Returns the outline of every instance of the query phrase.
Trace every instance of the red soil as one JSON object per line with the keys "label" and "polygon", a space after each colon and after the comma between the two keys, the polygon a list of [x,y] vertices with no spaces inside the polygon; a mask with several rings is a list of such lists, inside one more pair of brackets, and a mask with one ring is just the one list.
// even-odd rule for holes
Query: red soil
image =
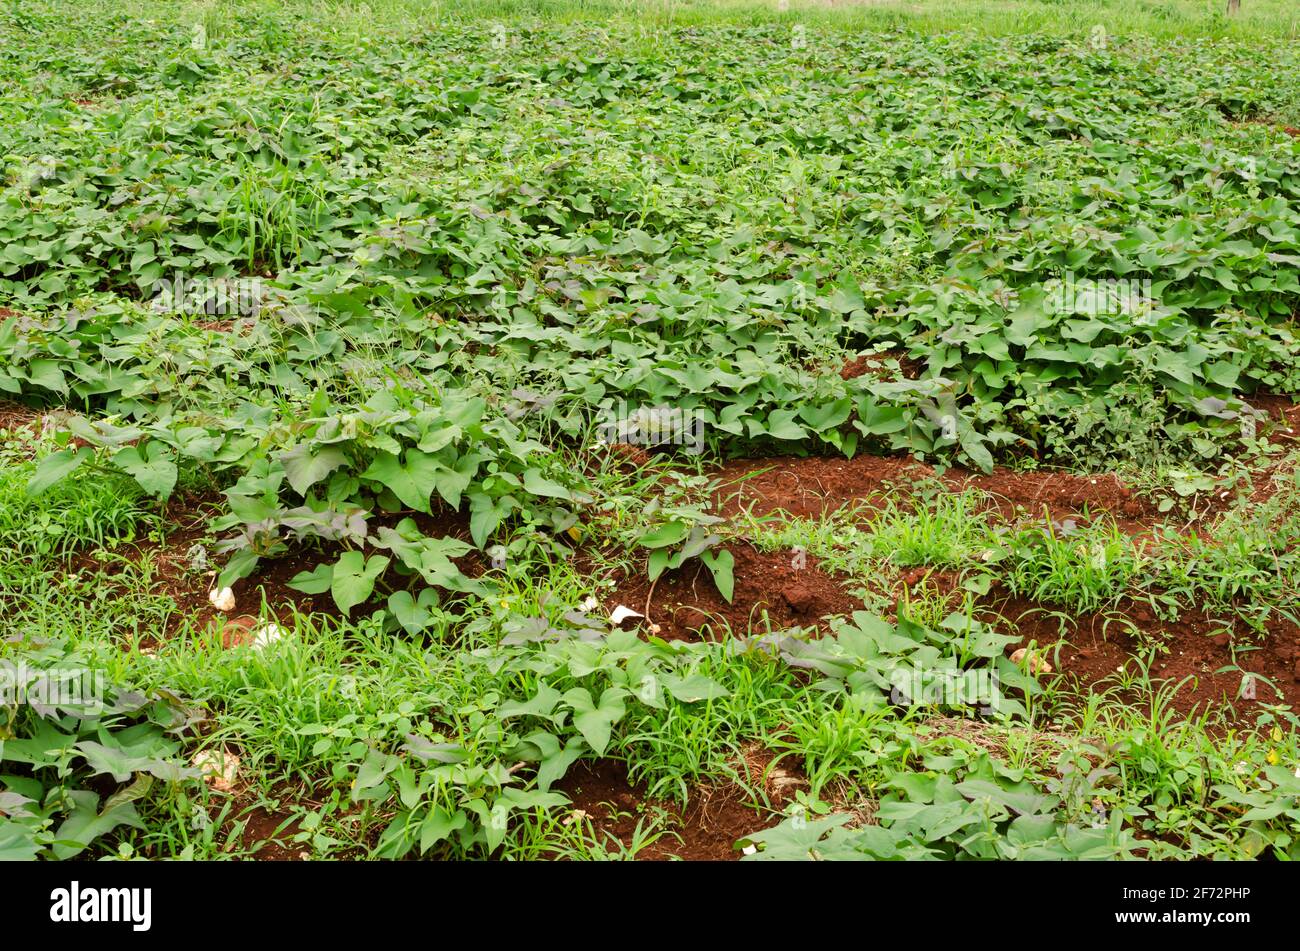
{"label": "red soil", "polygon": [[1267,434],[1270,441],[1282,446],[1293,445],[1300,437],[1300,404],[1296,403],[1291,397],[1272,394],[1257,394],[1250,397],[1249,402],[1253,407],[1268,414],[1270,426]]}
{"label": "red soil", "polygon": [[1109,514],[1123,531],[1136,534],[1148,528],[1159,518],[1155,504],[1136,496],[1117,476],[1106,474],[1087,476],[1058,472],[1034,472],[1018,473],[1000,469],[984,476],[954,471],[946,475],[946,481],[958,488],[971,487],[990,493],[998,510],[1009,519],[1024,515],[1057,519],[1070,516]]}
{"label": "red soil", "polygon": [[[1166,648],[1155,657],[1151,670],[1152,681],[1175,684],[1190,676],[1195,679],[1180,687],[1171,705],[1183,717],[1234,706],[1238,721],[1247,726],[1262,704],[1286,703],[1300,709],[1300,628],[1280,617],[1268,622],[1268,636],[1262,638],[1241,624],[1216,620],[1197,610],[1184,611],[1176,622],[1160,620],[1148,604],[1125,600],[1114,611],[1076,616],[1063,638],[1060,633],[1060,617],[1052,617],[1053,607],[1016,598],[989,599],[988,605],[1007,620],[1000,625],[1023,636],[1015,647],[1026,646],[1032,640],[1047,647],[1047,656],[1057,672],[1066,676],[1081,694],[1113,684],[1099,685],[1135,657],[1143,644],[1157,643]],[[1254,681],[1255,699],[1237,699],[1243,685],[1244,671],[1266,678],[1277,688],[1277,693],[1259,678]],[[1124,619],[1132,623],[1142,635],[1140,642]],[[1235,661],[1231,652],[1234,641],[1238,651]],[[1220,672],[1229,666],[1240,669]]]}
{"label": "red soil", "polygon": [[875,376],[886,378],[893,376],[893,368],[888,364],[892,361],[897,363],[899,374],[904,378],[913,380],[918,379],[923,368],[922,364],[899,350],[881,353],[862,355],[850,360],[841,368],[840,377],[844,380],[854,379],[869,373]]}
{"label": "red soil", "polygon": [[[209,554],[213,568],[200,572],[192,569],[189,558],[190,547],[205,540],[209,520],[224,510],[220,495],[201,497],[176,497],[169,501],[163,517],[171,529],[164,543],[148,542],[136,546],[141,557],[152,556],[159,588],[176,604],[165,635],[171,637],[188,621],[193,631],[219,630],[222,645],[227,648],[251,643],[261,620],[286,620],[295,608],[299,613],[341,616],[329,592],[311,596],[288,586],[297,575],[331,559],[328,548],[320,550],[307,546],[291,546],[289,553],[261,560],[255,574],[232,585],[236,600],[235,611],[226,615],[212,606],[209,596],[222,557]],[[417,513],[382,514],[371,518],[371,527],[383,524],[393,525],[410,514],[423,532],[432,536],[448,535],[467,540],[469,536],[467,519],[451,511],[428,515]],[[457,562],[465,573],[473,578],[486,570],[487,564],[481,553],[472,552]],[[380,606],[378,601],[354,608],[354,617]],[[82,554],[73,565],[87,565],[90,554]]]}
{"label": "red soil", "polygon": [[193,630],[220,629],[223,646],[228,647],[250,642],[264,600],[272,618],[287,616],[286,604],[304,613],[337,613],[329,595],[308,595],[288,587],[287,582],[301,571],[312,569],[319,560],[314,552],[299,552],[296,556],[262,560],[256,576],[235,583],[236,613],[229,616],[215,609],[208,598],[215,581],[215,568],[221,559],[210,555],[215,567],[204,572],[194,571],[189,562],[190,549],[206,537],[208,520],[223,511],[220,498],[211,497],[175,497],[168,504],[163,518],[172,528],[163,544],[149,542],[138,546],[142,556],[152,556],[160,586],[177,606],[170,618],[166,636],[173,636],[188,620]]}
{"label": "red soil", "polygon": [[33,409],[21,404],[4,401],[0,401],[0,431],[14,432],[19,429],[36,428],[40,426],[47,411]]}
{"label": "red soil", "polygon": [[280,861],[303,860],[309,857],[310,853],[307,846],[288,841],[301,830],[292,813],[284,811],[272,811],[261,805],[255,805],[248,808],[238,819],[245,824],[239,840],[244,847],[254,850],[250,858],[260,861]]}
{"label": "red soil", "polygon": [[[665,572],[652,587],[644,574],[621,580],[607,597],[607,609],[612,611],[619,603],[650,616],[642,625],[657,624],[661,638],[692,640],[719,636],[729,627],[734,636],[744,636],[752,630],[764,630],[764,617],[774,630],[798,625],[824,627],[825,618],[861,609],[862,602],[847,592],[841,583],[805,555],[790,551],[764,553],[743,542],[732,542],[726,545],[735,558],[733,599],[729,604],[717,589],[710,570],[696,559],[679,569]],[[648,596],[650,609],[645,611]]]}
{"label": "red soil", "polygon": [[722,515],[733,516],[746,508],[758,517],[781,512],[792,516],[815,518],[853,502],[878,505],[897,487],[906,492],[911,484],[934,476],[934,468],[905,457],[860,456],[853,459],[819,457],[734,460],[723,465],[715,474],[721,485],[717,499]]}
{"label": "red soil", "polygon": [[742,856],[735,843],[744,837],[779,823],[779,810],[794,798],[794,791],[807,783],[794,771],[779,767],[765,771],[771,757],[760,752],[747,758],[742,765],[747,783],[760,787],[771,808],[756,804],[746,789],[738,784],[697,788],[686,806],[645,798],[643,785],[629,783],[625,765],[617,760],[578,761],[554,787],[569,796],[575,809],[591,822],[603,842],[607,835],[630,845],[638,820],[646,827],[656,808],[668,813],[672,834],[666,834],[637,853],[642,860],[736,860]]}
{"label": "red soil", "polygon": [[855,502],[869,509],[880,506],[886,497],[906,497],[915,483],[938,479],[952,492],[971,487],[992,494],[992,506],[1010,519],[1023,515],[1058,519],[1109,513],[1123,530],[1135,533],[1148,529],[1157,516],[1155,505],[1137,496],[1114,475],[1083,476],[1067,473],[999,470],[986,475],[953,468],[940,475],[934,467],[905,457],[858,456],[852,459],[816,457],[760,460],[737,460],[724,464],[716,474],[722,484],[717,500],[723,513],[731,516],[746,508],[759,517],[781,512],[798,517],[817,517]]}
{"label": "red soil", "polygon": [[[788,516],[817,518],[853,503],[869,511],[882,505],[886,498],[907,498],[913,486],[924,481],[938,481],[951,491],[973,488],[991,494],[991,506],[1008,519],[1023,517],[1060,519],[1107,515],[1114,519],[1120,530],[1131,535],[1143,535],[1172,515],[1159,513],[1156,501],[1140,496],[1115,475],[1106,473],[1087,475],[1050,471],[1017,471],[1000,468],[986,475],[957,467],[942,471],[904,455],[882,457],[863,455],[850,459],[831,457],[740,459],[725,463],[713,473],[721,485],[715,498],[722,513],[730,517],[748,508],[756,517],[783,513]],[[1251,404],[1267,412],[1272,420],[1261,430],[1272,442],[1286,446],[1300,441],[1300,404],[1287,396],[1260,394],[1250,397]],[[1196,501],[1202,516],[1224,509],[1230,500],[1214,495]],[[858,376],[858,367],[870,368],[869,358],[860,358],[843,371]]]}

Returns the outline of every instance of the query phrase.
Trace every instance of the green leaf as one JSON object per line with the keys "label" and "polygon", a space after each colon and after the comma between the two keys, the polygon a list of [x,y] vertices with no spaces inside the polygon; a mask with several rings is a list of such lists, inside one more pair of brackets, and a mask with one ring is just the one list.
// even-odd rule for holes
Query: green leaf
{"label": "green leaf", "polygon": [[472,546],[453,537],[431,538],[423,536],[415,522],[407,517],[395,529],[384,526],[378,530],[375,542],[377,546],[391,550],[404,565],[418,572],[428,584],[469,593],[481,593],[481,584],[467,578],[452,560],[469,552]]}
{"label": "green leaf", "polygon": [[65,375],[59,364],[55,360],[38,359],[31,362],[27,370],[28,378],[31,382],[46,389],[52,390],[66,395],[68,391]]}
{"label": "green leaf", "polygon": [[585,742],[577,737],[572,737],[564,747],[543,758],[538,767],[537,774],[537,784],[539,789],[543,791],[549,790],[550,786],[564,776],[569,766],[586,752],[587,748]]}
{"label": "green leaf", "polygon": [[431,496],[437,486],[439,472],[442,467],[434,457],[413,449],[406,451],[404,464],[396,455],[386,452],[379,453],[361,477],[382,484],[391,490],[403,504],[417,511],[429,513]]}
{"label": "green leaf", "polygon": [[427,853],[432,846],[446,839],[453,833],[465,827],[468,817],[461,811],[450,812],[434,804],[420,824],[419,847],[421,854]]}
{"label": "green leaf", "polygon": [[428,626],[433,616],[429,608],[437,604],[438,596],[434,588],[426,588],[420,592],[418,599],[412,596],[410,592],[404,590],[395,592],[389,597],[388,608],[402,628],[410,634],[417,634]]}
{"label": "green leaf", "polygon": [[720,699],[729,696],[730,692],[722,685],[708,677],[700,674],[695,674],[684,679],[666,675],[663,679],[665,689],[677,700],[686,703]]}
{"label": "green leaf", "polygon": [[28,826],[0,816],[0,862],[32,861],[40,855],[43,847],[36,843],[36,833]]}
{"label": "green leaf", "polygon": [[908,422],[907,410],[903,406],[877,404],[869,399],[859,404],[856,425],[865,435],[886,435],[906,429]]}
{"label": "green leaf", "polygon": [[[736,846],[762,845],[762,849],[744,857],[749,860],[810,861],[829,857],[867,859],[870,855],[841,847],[832,849],[827,844],[833,834],[842,831],[841,827],[854,819],[850,814],[841,813],[811,821],[799,816],[799,821],[788,819],[773,828],[747,835],[738,842]],[[837,845],[844,840],[841,836]]]}
{"label": "green leaf", "polygon": [[808,425],[812,429],[817,432],[822,432],[836,428],[845,422],[852,411],[852,400],[847,396],[833,402],[819,405],[807,404],[800,408],[799,415]]}
{"label": "green leaf", "polygon": [[623,717],[625,710],[624,698],[628,692],[620,687],[610,687],[604,690],[598,703],[593,703],[590,691],[577,686],[566,693],[563,698],[574,710],[574,725],[597,755],[604,755],[608,745],[613,725]]}
{"label": "green leaf", "polygon": [[475,544],[481,548],[486,544],[487,540],[510,512],[510,503],[506,501],[496,501],[485,493],[475,492],[469,494],[470,506],[470,532]]}
{"label": "green leaf", "polygon": [[523,485],[526,491],[535,496],[569,499],[571,495],[570,491],[558,483],[543,476],[539,470],[530,467],[523,473]]}
{"label": "green leaf", "polygon": [[67,794],[73,806],[69,816],[57,829],[51,851],[57,860],[66,860],[80,854],[96,839],[122,825],[140,829],[144,828],[133,803],[127,802],[117,804],[99,811],[99,797],[93,792],[75,789]]}
{"label": "green leaf", "polygon": [[333,565],[321,563],[310,571],[301,572],[297,574],[286,583],[289,587],[308,594],[317,595],[330,590],[333,578]]}
{"label": "green leaf", "polygon": [[637,542],[640,546],[651,548],[661,548],[679,543],[685,540],[690,532],[690,527],[685,521],[673,520],[658,526],[642,535]]}
{"label": "green leaf", "polygon": [[44,456],[26,487],[27,496],[34,497],[40,495],[75,470],[94,455],[94,450],[86,445],[75,450],[66,449]]}
{"label": "green leaf", "polygon": [[666,549],[659,549],[652,552],[648,560],[648,564],[647,571],[649,579],[652,581],[658,578],[668,566],[673,557],[672,552]]}
{"label": "green leaf", "polygon": [[796,414],[795,410],[775,410],[769,414],[766,425],[768,433],[775,438],[785,440],[797,440],[805,438],[807,434],[803,427],[794,422]]}
{"label": "green leaf", "polygon": [[233,553],[218,578],[216,586],[218,589],[231,586],[238,580],[251,575],[261,560],[253,548],[245,548]]}
{"label": "green leaf", "polygon": [[503,719],[510,717],[527,715],[541,717],[550,717],[555,707],[563,697],[562,693],[545,683],[539,683],[536,695],[526,701],[508,701],[497,708],[497,716]]}
{"label": "green leaf", "polygon": [[152,441],[139,446],[128,446],[118,451],[112,458],[112,463],[132,476],[144,491],[159,498],[167,498],[174,487],[178,476],[178,469],[172,458],[171,450],[161,442]]}
{"label": "green leaf", "polygon": [[286,477],[292,488],[300,495],[305,495],[307,490],[346,462],[346,456],[338,446],[327,446],[318,453],[312,454],[310,445],[301,444],[280,454],[279,458],[284,468]]}
{"label": "green leaf", "polygon": [[1024,783],[1012,789],[1004,788],[991,781],[982,779],[969,779],[956,784],[956,790],[969,799],[979,801],[988,801],[1006,806],[1020,815],[1035,815],[1055,807],[1058,802],[1056,797],[1041,793]]}
{"label": "green leaf", "polygon": [[390,562],[389,557],[376,555],[366,559],[361,552],[350,551],[344,553],[333,567],[330,586],[331,595],[341,611],[347,614],[357,605],[366,601],[373,591],[376,580]]}
{"label": "green leaf", "polygon": [[734,590],[734,558],[731,552],[725,549],[714,551],[706,551],[701,556],[701,560],[710,568],[716,587],[728,603],[732,602]]}
{"label": "green leaf", "polygon": [[164,757],[173,750],[172,744],[160,743],[156,736],[145,735],[144,741],[130,745],[123,744],[123,732],[108,735],[109,743],[85,740],[76,744],[75,749],[82,755],[93,772],[97,774],[108,773],[118,782],[125,782],[134,773],[145,773],[168,782],[174,782],[187,778],[195,778],[199,775],[198,771],[180,765]]}

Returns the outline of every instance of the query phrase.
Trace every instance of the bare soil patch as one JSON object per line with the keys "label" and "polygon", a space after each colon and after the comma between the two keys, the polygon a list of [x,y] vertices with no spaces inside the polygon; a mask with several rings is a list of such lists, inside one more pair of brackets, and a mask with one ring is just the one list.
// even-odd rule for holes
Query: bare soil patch
{"label": "bare soil patch", "polygon": [[[229,648],[251,644],[262,621],[286,622],[292,613],[328,615],[337,618],[342,616],[329,593],[310,595],[292,588],[288,583],[300,573],[310,571],[333,557],[327,550],[290,543],[290,551],[273,558],[262,559],[254,575],[234,583],[236,606],[229,614],[216,609],[210,599],[221,557],[206,554],[213,567],[196,569],[193,562],[194,549],[205,542],[209,520],[223,511],[220,494],[176,496],[168,502],[163,517],[170,529],[164,542],[148,540],[134,546],[140,558],[151,557],[157,573],[156,584],[176,605],[162,639],[173,636],[188,622],[193,630],[219,630],[223,647]],[[438,511],[430,515],[415,513],[380,514],[371,518],[371,525],[394,525],[404,517],[412,516],[424,534],[436,537],[445,535],[469,540],[468,518],[454,512]],[[486,571],[489,564],[476,550],[455,561],[466,575],[474,578]],[[354,608],[354,616],[381,606],[378,594],[371,602]],[[74,559],[74,567],[92,567],[89,554]]]}
{"label": "bare soil patch", "polygon": [[221,629],[222,645],[229,647],[247,643],[265,602],[269,616],[261,619],[276,620],[286,617],[294,608],[303,613],[338,613],[329,595],[308,595],[290,588],[287,582],[300,572],[314,567],[318,560],[317,552],[303,551],[261,562],[258,574],[235,584],[236,611],[229,615],[217,610],[208,598],[216,579],[216,567],[195,570],[192,551],[206,539],[208,521],[221,511],[221,501],[218,495],[174,497],[168,504],[164,516],[171,529],[163,543],[148,541],[136,547],[142,557],[151,557],[157,570],[157,583],[176,605],[164,636],[171,637],[189,620],[194,630]]}
{"label": "bare soil patch", "polygon": [[[1300,709],[1300,628],[1280,617],[1270,620],[1266,637],[1249,630],[1244,624],[1214,618],[1199,610],[1185,610],[1175,622],[1158,618],[1149,604],[1125,600],[1113,611],[1074,615],[1065,635],[1061,636],[1059,614],[1069,612],[1023,599],[1003,597],[989,604],[1022,639],[1014,647],[1028,646],[1031,641],[1048,648],[1048,655],[1057,672],[1065,675],[1080,694],[1107,686],[1103,683],[1136,656],[1144,642],[1163,645],[1150,670],[1153,681],[1175,684],[1192,677],[1173,697],[1172,708],[1184,718],[1231,705],[1243,723],[1248,723],[1263,704],[1286,703]],[[1254,698],[1239,697],[1247,674],[1265,678],[1277,688],[1276,693],[1263,678],[1253,681]]]}
{"label": "bare soil patch", "polygon": [[256,849],[252,857],[258,861],[281,861],[304,860],[310,856],[310,850],[305,846],[292,844],[288,841],[299,832],[300,828],[292,813],[286,810],[273,811],[260,804],[247,809],[239,818],[244,824],[241,840],[247,847]]}
{"label": "bare soil patch", "polygon": [[718,637],[729,627],[736,635],[744,635],[754,628],[762,629],[765,617],[774,630],[794,626],[825,627],[825,618],[861,609],[862,602],[847,591],[842,583],[805,554],[791,551],[761,552],[746,542],[730,542],[727,546],[735,558],[733,599],[729,602],[719,593],[709,569],[696,559],[677,570],[667,571],[652,585],[643,573],[622,579],[606,597],[608,611],[620,604],[649,615],[649,622],[660,626],[658,636],[668,639],[693,640]]}
{"label": "bare soil patch", "polygon": [[0,431],[14,432],[20,429],[38,429],[42,424],[47,411],[34,409],[24,405],[7,401],[0,401]]}
{"label": "bare soil patch", "polygon": [[573,809],[590,820],[598,834],[611,836],[626,845],[631,844],[638,821],[645,823],[657,807],[671,816],[673,835],[666,834],[637,853],[638,860],[738,860],[742,853],[735,848],[736,841],[779,822],[779,810],[792,799],[804,782],[795,772],[778,767],[763,777],[768,755],[745,765],[751,782],[761,781],[771,808],[758,806],[745,788],[737,784],[697,788],[686,806],[645,798],[643,786],[629,782],[625,764],[616,760],[578,761],[554,787],[570,797]]}
{"label": "bare soil patch", "polygon": [[902,377],[913,380],[918,379],[923,368],[922,363],[908,356],[901,349],[874,354],[860,355],[845,363],[840,372],[840,377],[845,380],[854,379],[869,374],[879,377],[893,376],[890,362],[896,363]]}
{"label": "bare soil patch", "polygon": [[1001,469],[986,475],[952,468],[940,475],[934,467],[903,456],[882,457],[865,455],[849,459],[820,457],[734,460],[725,464],[715,473],[721,484],[716,500],[723,514],[732,516],[748,508],[756,517],[783,513],[789,516],[817,518],[855,502],[869,511],[884,504],[886,497],[907,498],[913,485],[937,479],[953,492],[972,487],[991,494],[991,507],[1010,519],[1026,515],[1056,519],[1103,515],[1112,516],[1121,529],[1132,534],[1146,531],[1160,519],[1155,503],[1138,496],[1116,476],[1107,474],[1087,476],[1061,472],[1018,472]]}
{"label": "bare soil patch", "polygon": [[1059,472],[1015,472],[1008,470],[996,470],[989,475],[952,472],[945,477],[950,484],[961,488],[972,487],[991,494],[997,509],[1005,516],[1012,519],[1022,515],[1055,519],[1106,514],[1113,518],[1121,530],[1132,535],[1145,531],[1161,518],[1155,504],[1138,496],[1115,475],[1102,474],[1090,476]]}
{"label": "bare soil patch", "polygon": [[1291,397],[1277,394],[1255,394],[1247,400],[1253,407],[1266,413],[1270,419],[1267,434],[1270,441],[1279,445],[1293,445],[1300,440],[1300,403],[1296,403]]}
{"label": "bare soil patch", "polygon": [[902,456],[886,457],[860,456],[853,459],[817,457],[734,460],[723,465],[715,474],[721,486],[716,500],[723,515],[733,516],[746,509],[759,517],[777,514],[816,519],[851,503],[861,503],[868,508],[883,504],[886,495],[906,493],[911,485],[934,477],[934,468]]}

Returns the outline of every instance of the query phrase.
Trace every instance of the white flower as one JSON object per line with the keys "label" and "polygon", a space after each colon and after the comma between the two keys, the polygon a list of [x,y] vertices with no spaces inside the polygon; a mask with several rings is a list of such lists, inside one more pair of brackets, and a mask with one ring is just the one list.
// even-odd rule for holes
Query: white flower
{"label": "white flower", "polygon": [[210,749],[198,752],[191,761],[191,765],[202,773],[205,779],[215,790],[229,793],[234,787],[237,780],[240,763],[239,757],[227,751]]}
{"label": "white flower", "polygon": [[640,618],[645,616],[641,613],[619,604],[613,611],[610,616],[611,623],[616,626],[620,625],[626,620],[630,618]]}
{"label": "white flower", "polygon": [[234,610],[236,603],[232,588],[228,587],[224,587],[219,590],[214,589],[209,592],[209,602],[218,610],[227,613]]}
{"label": "white flower", "polygon": [[260,650],[281,639],[285,632],[279,625],[272,622],[266,622],[259,626],[255,632],[251,645],[255,650]]}
{"label": "white flower", "polygon": [[1020,648],[1011,655],[1010,659],[1014,664],[1021,665],[1028,657],[1028,665],[1031,672],[1035,674],[1041,673],[1048,674],[1053,673],[1053,669],[1046,659],[1042,657],[1036,652],[1032,652],[1025,648]]}

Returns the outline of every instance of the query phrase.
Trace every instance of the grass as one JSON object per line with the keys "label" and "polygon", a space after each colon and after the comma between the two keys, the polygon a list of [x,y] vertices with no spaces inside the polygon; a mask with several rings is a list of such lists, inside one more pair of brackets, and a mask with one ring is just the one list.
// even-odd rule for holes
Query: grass
{"label": "grass", "polygon": [[[1057,0],[965,0],[961,3],[909,2],[902,0],[833,4],[809,0],[763,3],[744,0],[468,0],[464,2],[417,3],[413,0],[377,0],[361,10],[351,2],[332,2],[321,9],[321,21],[328,29],[364,33],[379,28],[395,29],[415,25],[427,28],[452,23],[479,25],[489,33],[496,22],[536,21],[586,27],[594,31],[619,25],[642,30],[642,42],[653,44],[656,30],[673,27],[710,25],[799,24],[844,31],[905,29],[932,32],[960,31],[996,35],[1088,33],[1099,25],[1111,34],[1139,33],[1165,39],[1194,38],[1284,40],[1300,35],[1300,22],[1292,5],[1282,0],[1256,0],[1244,3],[1238,15],[1228,17],[1225,4],[1212,0],[1174,0],[1136,5],[1115,0],[1071,1],[1065,11]],[[222,6],[196,6],[186,19],[204,25],[209,37],[219,37],[231,28]],[[151,4],[127,4],[124,9],[157,12]]]}
{"label": "grass", "polygon": [[14,441],[6,465],[0,469],[0,551],[7,564],[3,576],[16,582],[28,573],[38,573],[82,550],[110,547],[119,542],[130,542],[149,526],[150,507],[131,480],[86,476],[32,500],[26,490],[36,465],[26,459],[26,453],[44,453],[50,450],[49,438],[21,437]]}

